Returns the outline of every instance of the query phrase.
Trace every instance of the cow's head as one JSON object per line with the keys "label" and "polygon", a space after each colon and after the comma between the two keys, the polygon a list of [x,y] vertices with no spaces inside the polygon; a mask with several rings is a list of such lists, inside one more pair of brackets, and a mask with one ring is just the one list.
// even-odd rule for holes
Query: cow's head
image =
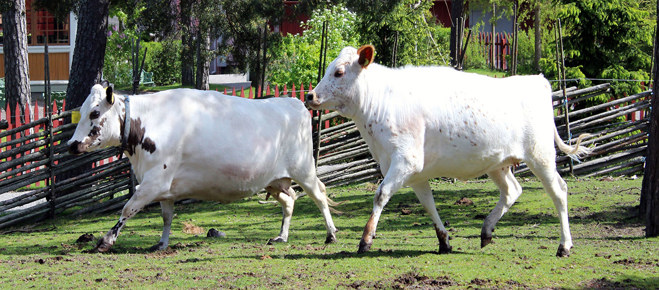
{"label": "cow's head", "polygon": [[342,113],[347,113],[345,108],[350,108],[359,105],[358,97],[363,86],[359,86],[362,73],[373,61],[375,51],[373,45],[366,45],[357,49],[350,47],[346,47],[342,49],[338,56],[328,67],[322,80],[317,84],[316,88],[306,95],[306,105],[312,109],[327,109],[336,110]]}
{"label": "cow's head", "polygon": [[70,154],[78,154],[105,147],[119,145],[120,141],[120,114],[118,114],[120,105],[115,100],[112,87],[105,81],[103,85],[99,84],[93,86],[89,95],[80,109],[80,119],[73,136],[67,143]]}

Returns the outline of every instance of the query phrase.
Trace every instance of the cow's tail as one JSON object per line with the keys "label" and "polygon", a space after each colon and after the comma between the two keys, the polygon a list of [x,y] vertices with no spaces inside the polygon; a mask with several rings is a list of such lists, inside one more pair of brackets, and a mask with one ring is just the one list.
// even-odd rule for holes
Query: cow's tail
{"label": "cow's tail", "polygon": [[583,157],[591,153],[593,149],[580,145],[583,139],[591,137],[592,135],[587,133],[579,135],[574,146],[571,146],[564,143],[560,137],[556,128],[554,128],[554,140],[556,144],[561,151],[565,153],[571,158],[578,161],[580,157]]}
{"label": "cow's tail", "polygon": [[345,201],[341,202],[336,202],[331,199],[328,197],[327,196],[327,200],[329,207],[330,212],[340,215],[344,213],[343,212],[333,208],[341,205],[346,202]]}

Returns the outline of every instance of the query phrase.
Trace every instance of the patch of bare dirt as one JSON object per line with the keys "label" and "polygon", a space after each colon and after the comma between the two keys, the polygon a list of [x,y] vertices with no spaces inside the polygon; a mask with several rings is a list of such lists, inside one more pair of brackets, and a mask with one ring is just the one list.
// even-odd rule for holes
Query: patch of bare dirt
{"label": "patch of bare dirt", "polygon": [[444,276],[433,278],[413,272],[409,272],[395,278],[376,281],[368,281],[358,280],[349,284],[343,283],[337,284],[340,286],[356,289],[409,289],[433,289],[454,286],[459,286],[459,284],[448,277]]}
{"label": "patch of bare dirt", "polygon": [[582,283],[580,286],[586,289],[639,289],[641,288],[629,286],[629,283],[632,282],[631,279],[626,279],[622,281],[612,281],[606,278],[599,278],[601,279],[596,279]]}
{"label": "patch of bare dirt", "polygon": [[460,205],[469,206],[474,205],[474,202],[468,198],[466,197],[462,197],[462,198],[455,202],[454,204],[456,205]]}
{"label": "patch of bare dirt", "polygon": [[183,232],[187,234],[198,235],[199,235],[205,232],[205,230],[201,227],[195,225],[190,222],[183,222],[184,228],[183,227]]}

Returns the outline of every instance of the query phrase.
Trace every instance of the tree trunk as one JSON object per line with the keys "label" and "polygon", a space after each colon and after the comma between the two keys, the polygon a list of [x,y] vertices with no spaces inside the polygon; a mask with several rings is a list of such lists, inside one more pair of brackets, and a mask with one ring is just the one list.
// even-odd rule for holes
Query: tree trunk
{"label": "tree trunk", "polygon": [[[26,104],[31,104],[31,92],[29,82],[28,48],[26,22],[26,9],[24,0],[11,0],[6,10],[2,12],[2,21],[4,32],[3,48],[4,52],[5,86],[5,95],[10,108],[11,122],[15,122],[15,116],[19,114],[20,122],[26,122],[25,116],[30,114],[25,111]],[[15,111],[17,104],[19,108],[18,112]]]}
{"label": "tree trunk", "polygon": [[[100,82],[102,77],[102,71],[107,40],[107,21],[109,9],[109,0],[87,0],[82,2],[79,12],[75,46],[69,81],[67,88],[66,101],[66,109],[72,109],[81,106],[89,95],[92,86]],[[87,171],[91,168],[91,164],[87,164],[73,169],[56,176],[57,183],[59,182],[78,175]],[[66,156],[60,163],[70,158]],[[69,191],[75,191],[77,188],[73,188]],[[70,122],[70,118],[66,122]]]}
{"label": "tree trunk", "polygon": [[452,23],[450,37],[450,49],[451,65],[456,66],[458,62],[458,57],[455,56],[460,53],[457,49],[457,44],[460,26],[459,18],[462,17],[464,6],[464,0],[453,0],[451,6],[451,11],[450,16],[451,14]]}
{"label": "tree trunk", "polygon": [[95,84],[100,83],[102,75],[102,71],[107,40],[107,21],[109,5],[109,0],[87,0],[82,2],[79,12],[75,46],[66,98],[67,109],[74,108],[81,106],[89,94],[91,87]]}
{"label": "tree trunk", "polygon": [[[648,151],[646,159],[645,169],[641,195],[641,206],[640,211],[645,213],[646,225],[646,237],[654,237],[659,236],[659,174],[657,171],[659,167],[659,104],[657,95],[655,93],[651,101],[650,134],[648,140]],[[656,61],[654,64],[653,88],[653,92],[659,92],[659,75],[658,70],[659,66]],[[659,54],[657,47],[657,41],[655,38],[655,51],[654,56],[655,60]],[[659,14],[659,0],[657,0],[657,4],[656,9]],[[657,18],[657,24],[659,24],[659,18]]]}
{"label": "tree trunk", "polygon": [[194,71],[194,37],[192,23],[192,9],[193,1],[187,0],[180,0],[181,36],[182,45],[181,58],[181,81],[183,86],[195,86]]}
{"label": "tree trunk", "polygon": [[201,29],[197,32],[196,47],[196,55],[197,59],[196,76],[196,81],[195,88],[201,90],[209,90],[209,74],[210,64],[209,60],[207,56],[210,50],[210,37],[207,31],[202,33]]}
{"label": "tree trunk", "polygon": [[540,62],[542,55],[542,51],[541,18],[541,10],[540,1],[538,0],[535,7],[534,12],[535,16],[534,21],[535,43],[535,48],[534,67],[537,72],[541,72]]}

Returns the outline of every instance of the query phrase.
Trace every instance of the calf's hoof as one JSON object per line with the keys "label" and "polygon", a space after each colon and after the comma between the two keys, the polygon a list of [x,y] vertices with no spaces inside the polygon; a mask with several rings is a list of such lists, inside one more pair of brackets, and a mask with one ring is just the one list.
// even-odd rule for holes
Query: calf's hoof
{"label": "calf's hoof", "polygon": [[161,242],[159,242],[159,243],[149,248],[148,251],[153,252],[162,250],[166,249],[166,246]]}
{"label": "calf's hoof", "polygon": [[570,253],[570,250],[565,248],[563,244],[559,245],[556,255],[558,257],[569,257]]}
{"label": "calf's hoof", "polygon": [[334,235],[327,235],[325,242],[325,244],[329,244],[337,242],[336,236]]}
{"label": "calf's hoof", "polygon": [[367,243],[363,240],[361,240],[359,245],[358,252],[356,253],[361,254],[367,252],[370,250],[372,243]]}
{"label": "calf's hoof", "polygon": [[284,243],[288,241],[286,240],[281,237],[275,237],[277,238],[270,239],[267,244],[269,245],[273,245],[275,243]]}

